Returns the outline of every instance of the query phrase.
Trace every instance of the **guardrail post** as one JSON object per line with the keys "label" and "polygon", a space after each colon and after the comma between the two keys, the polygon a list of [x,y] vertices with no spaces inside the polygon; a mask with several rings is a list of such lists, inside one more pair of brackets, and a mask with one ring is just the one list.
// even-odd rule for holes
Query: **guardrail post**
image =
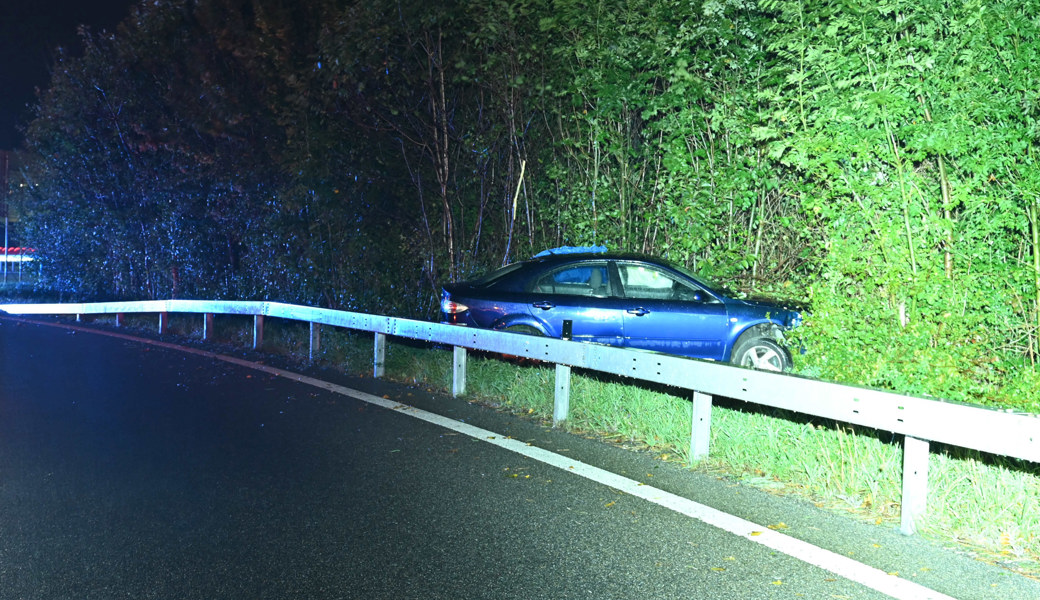
{"label": "guardrail post", "polygon": [[169,314],[166,312],[159,312],[159,334],[161,335],[166,333],[168,329],[169,325]]}
{"label": "guardrail post", "polygon": [[384,376],[385,372],[386,344],[386,335],[379,332],[375,332],[374,339],[374,361],[373,374],[375,378],[380,378]]}
{"label": "guardrail post", "polygon": [[210,340],[214,334],[214,317],[213,313],[204,313],[204,319],[202,335],[202,339],[205,341]]}
{"label": "guardrail post", "polygon": [[120,328],[123,324],[124,317],[124,313],[116,313],[115,318],[115,326]]}
{"label": "guardrail post", "polygon": [[566,365],[557,364],[555,368],[555,387],[553,417],[553,427],[558,426],[568,418],[569,410],[569,403],[571,372],[571,367]]}
{"label": "guardrail post", "polygon": [[467,348],[459,346],[453,346],[453,361],[452,394],[454,398],[465,394],[466,384]]}
{"label": "guardrail post", "polygon": [[901,524],[900,531],[909,536],[916,532],[917,524],[924,515],[927,509],[927,502],[929,450],[929,442],[909,436],[904,436],[904,449],[902,483],[901,512]]}
{"label": "guardrail post", "polygon": [[263,342],[264,315],[254,315],[253,348],[255,350],[262,348]]}
{"label": "guardrail post", "polygon": [[692,418],[690,448],[690,461],[699,460],[707,457],[709,453],[710,428],[713,396],[694,390],[692,404]]}
{"label": "guardrail post", "polygon": [[311,321],[309,324],[310,329],[309,342],[309,360],[313,362],[318,354],[320,350],[321,325]]}

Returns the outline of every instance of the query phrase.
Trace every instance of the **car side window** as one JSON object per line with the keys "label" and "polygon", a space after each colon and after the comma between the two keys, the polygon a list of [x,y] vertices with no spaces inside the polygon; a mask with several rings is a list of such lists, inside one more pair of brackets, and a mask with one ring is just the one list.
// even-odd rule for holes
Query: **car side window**
{"label": "car side window", "polygon": [[538,293],[543,293],[595,297],[609,297],[609,282],[606,264],[602,263],[587,264],[569,265],[549,272],[536,281],[533,290]]}
{"label": "car side window", "polygon": [[685,301],[702,301],[706,296],[703,291],[685,281],[678,279],[670,273],[645,264],[632,264],[618,263],[618,269],[625,297],[632,299],[674,300]]}

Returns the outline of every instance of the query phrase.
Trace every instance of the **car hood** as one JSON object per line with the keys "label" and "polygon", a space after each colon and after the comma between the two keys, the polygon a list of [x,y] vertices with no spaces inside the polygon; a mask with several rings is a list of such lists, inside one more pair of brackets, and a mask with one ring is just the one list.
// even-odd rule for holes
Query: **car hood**
{"label": "car hood", "polygon": [[801,320],[801,315],[805,310],[798,302],[749,298],[747,299],[731,299],[731,309],[740,311],[750,315],[768,315],[770,319],[781,322],[784,326],[791,327],[797,326]]}
{"label": "car hood", "polygon": [[810,306],[807,302],[790,299],[782,299],[754,296],[750,296],[740,301],[755,306],[767,306],[778,307],[789,310],[800,312],[808,312]]}

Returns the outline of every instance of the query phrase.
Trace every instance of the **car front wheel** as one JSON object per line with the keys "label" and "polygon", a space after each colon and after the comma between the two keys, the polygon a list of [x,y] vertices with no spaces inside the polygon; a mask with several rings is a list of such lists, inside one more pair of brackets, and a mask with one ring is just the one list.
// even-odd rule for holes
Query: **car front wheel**
{"label": "car front wheel", "polygon": [[792,367],[792,360],[789,352],[772,339],[763,337],[758,337],[746,340],[738,344],[733,353],[731,363],[738,365],[767,371],[782,372],[790,371]]}

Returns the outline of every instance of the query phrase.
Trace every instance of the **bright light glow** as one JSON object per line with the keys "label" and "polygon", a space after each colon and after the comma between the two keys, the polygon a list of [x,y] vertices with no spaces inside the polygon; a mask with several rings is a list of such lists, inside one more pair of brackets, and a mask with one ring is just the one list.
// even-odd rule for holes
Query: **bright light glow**
{"label": "bright light glow", "polygon": [[18,247],[0,247],[0,262],[16,263],[31,262],[35,259],[30,255],[36,251],[32,248]]}
{"label": "bright light glow", "polygon": [[445,297],[441,302],[441,311],[445,314],[459,314],[469,310],[468,306],[453,301]]}

